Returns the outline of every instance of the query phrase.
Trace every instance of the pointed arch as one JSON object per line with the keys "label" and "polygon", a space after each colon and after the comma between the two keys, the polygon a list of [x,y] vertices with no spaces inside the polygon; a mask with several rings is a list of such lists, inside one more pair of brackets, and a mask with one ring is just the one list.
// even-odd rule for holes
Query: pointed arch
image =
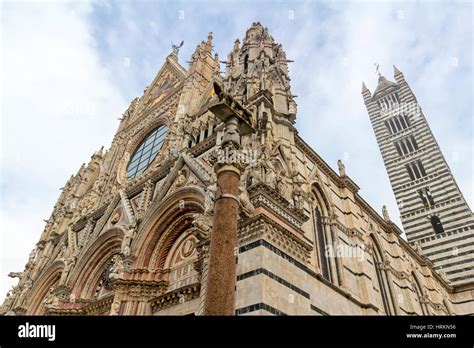
{"label": "pointed arch", "polygon": [[381,267],[386,261],[381,245],[377,237],[374,233],[369,234],[373,244],[373,263],[379,287],[379,291],[381,296],[384,309],[386,315],[396,315],[397,313],[395,308],[395,304],[393,299],[393,295],[388,276],[387,271]]}
{"label": "pointed arch", "polygon": [[138,231],[137,236],[131,246],[132,254],[137,255],[137,259],[134,263],[134,268],[163,269],[168,254],[174,243],[181,234],[192,225],[193,217],[193,213],[200,213],[204,212],[204,192],[201,188],[195,187],[186,187],[177,190],[160,202],[156,202],[150,209]]}
{"label": "pointed arch", "polygon": [[426,295],[426,293],[421,285],[420,279],[416,271],[414,269],[411,273],[412,277],[413,277],[414,289],[416,293],[422,314],[423,315],[428,315],[428,309],[426,305],[423,301],[423,299]]}
{"label": "pointed arch", "polygon": [[29,315],[45,315],[44,300],[50,288],[56,286],[59,281],[62,272],[64,268],[64,262],[57,260],[50,265],[41,275],[37,280],[31,290],[30,293],[32,297],[28,300],[28,304],[26,314]]}
{"label": "pointed arch", "polygon": [[95,241],[85,252],[78,261],[67,283],[72,287],[72,292],[77,298],[88,299],[92,299],[99,283],[108,261],[116,254],[120,252],[121,245],[124,233],[122,229],[117,227],[110,230],[99,236]]}
{"label": "pointed arch", "polygon": [[[312,192],[315,198],[312,212],[314,237],[318,261],[322,275],[326,280],[334,282],[334,281],[337,276],[337,265],[333,264],[336,262],[336,253],[328,253],[328,248],[333,248],[332,237],[330,227],[323,222],[323,219],[330,216],[330,207],[328,203],[328,199],[319,185],[320,184],[312,184]],[[328,255],[334,255],[330,259]]]}

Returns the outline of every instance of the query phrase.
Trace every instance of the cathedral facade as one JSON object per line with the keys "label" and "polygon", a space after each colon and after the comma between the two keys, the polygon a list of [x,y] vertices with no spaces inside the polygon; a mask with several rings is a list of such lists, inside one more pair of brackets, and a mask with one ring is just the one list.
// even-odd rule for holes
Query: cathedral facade
{"label": "cathedral facade", "polygon": [[[337,173],[299,136],[295,125],[297,106],[291,91],[286,52],[260,23],[253,23],[242,42],[237,39],[225,62],[225,75],[221,75],[218,55],[212,53],[212,34],[197,46],[186,69],[178,63],[179,47],[175,46],[155,78],[141,97],[133,100],[125,112],[109,150],[100,149],[66,183],[47,223],[23,271],[9,273],[20,281],[7,295],[0,313],[6,315],[204,315],[211,263],[209,259],[216,203],[221,194],[215,168],[223,161],[239,161],[238,214],[227,218],[236,223],[234,315],[461,315],[474,313],[474,282],[459,261],[472,260],[472,247],[463,249],[457,236],[472,237],[472,214],[457,190],[445,200],[455,209],[459,204],[459,218],[444,219],[446,204],[428,210],[417,203],[401,209],[402,219],[410,243],[401,238],[402,231],[393,223],[385,209],[381,217],[358,193],[359,187],[347,174],[340,160]],[[239,151],[230,154],[220,150],[230,131],[211,109],[223,95],[232,96],[232,104],[246,109],[253,131],[242,135]],[[381,99],[407,87],[400,72],[396,71],[397,84],[382,81],[373,96],[364,87],[363,95],[380,144],[385,143],[377,129],[387,124],[380,117]],[[452,247],[458,245],[462,252],[470,252],[450,261],[447,272],[434,244],[446,241]],[[427,185],[411,185],[395,177],[392,181],[396,195],[415,196]],[[439,174],[429,178],[429,185],[436,205],[441,168]],[[440,216],[447,232],[432,231],[431,216]],[[389,174],[399,169],[386,162],[396,160],[383,152]],[[429,138],[430,146],[435,150],[434,138]],[[451,185],[451,176],[442,176]]]}

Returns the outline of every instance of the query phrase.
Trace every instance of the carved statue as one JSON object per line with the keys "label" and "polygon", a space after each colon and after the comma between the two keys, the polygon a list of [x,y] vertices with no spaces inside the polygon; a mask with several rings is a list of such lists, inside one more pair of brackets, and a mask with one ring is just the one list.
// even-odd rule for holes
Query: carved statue
{"label": "carved statue", "polygon": [[421,245],[419,241],[416,241],[414,244],[414,248],[417,253],[421,256],[423,255],[423,251],[421,247]]}
{"label": "carved statue", "polygon": [[57,297],[54,292],[54,288],[52,287],[51,287],[43,302],[44,303],[44,307],[48,309],[55,308],[57,305],[59,301]]}
{"label": "carved statue", "polygon": [[13,278],[17,278],[21,279],[21,278],[23,274],[23,272],[10,272],[8,275],[8,277]]}
{"label": "carved statue", "polygon": [[242,213],[247,217],[251,217],[254,213],[255,212],[255,208],[253,204],[251,202],[249,197],[248,192],[245,186],[240,186],[239,189],[240,193],[239,196],[240,204],[242,209]]}
{"label": "carved statue", "polygon": [[216,197],[217,190],[217,186],[216,183],[212,183],[214,184],[209,185],[206,190],[205,193],[205,203],[204,201],[205,214],[213,214],[214,210],[214,204]]}
{"label": "carved statue", "polygon": [[179,51],[179,49],[183,46],[184,42],[185,41],[181,41],[181,44],[180,42],[179,46],[172,43],[172,47],[173,51],[172,54],[177,55],[178,55]]}
{"label": "carved statue", "polygon": [[389,221],[391,221],[389,215],[387,207],[384,204],[382,208],[382,213],[384,220],[388,222]]}
{"label": "carved statue", "polygon": [[65,267],[64,268],[61,275],[60,279],[59,284],[65,284],[68,276],[71,270],[74,266],[76,262],[76,257],[74,256],[72,256],[64,260]]}
{"label": "carved statue", "polygon": [[112,280],[120,279],[123,276],[124,270],[125,269],[122,257],[118,256],[117,255],[114,259],[114,262],[109,275],[109,279]]}
{"label": "carved statue", "polygon": [[126,168],[129,162],[130,158],[130,152],[126,151],[123,156],[119,163],[117,171],[116,181],[123,187],[126,183],[128,178]]}
{"label": "carved statue", "polygon": [[19,296],[18,302],[17,302],[19,306],[22,306],[24,303],[26,299],[28,291],[31,289],[33,282],[29,279],[28,278],[22,286],[20,286],[21,292]]}
{"label": "carved statue", "polygon": [[283,197],[289,201],[290,201],[292,197],[291,196],[289,190],[288,184],[286,182],[286,177],[284,176],[284,172],[282,171],[279,176],[276,177],[276,187],[279,192]]}
{"label": "carved statue", "polygon": [[272,158],[271,157],[268,152],[267,148],[265,147],[263,152],[262,150],[261,158],[260,160],[265,171],[265,183],[271,187],[276,188],[277,181],[276,176],[276,170],[273,164]]}
{"label": "carved statue", "polygon": [[208,215],[206,214],[194,213],[192,214],[193,220],[192,224],[194,228],[199,230],[205,234],[209,233],[212,227],[212,218]]}
{"label": "carved statue", "polygon": [[346,175],[346,171],[345,166],[341,160],[339,159],[337,162],[338,167],[340,176],[344,176]]}
{"label": "carved statue", "polygon": [[125,256],[129,256],[130,254],[130,245],[135,235],[136,231],[136,224],[131,224],[126,227],[126,228],[122,242],[121,247],[121,253]]}
{"label": "carved statue", "polygon": [[176,187],[181,187],[185,185],[187,179],[185,170],[183,169],[178,172],[178,175],[176,179]]}
{"label": "carved statue", "polygon": [[238,126],[238,121],[236,118],[232,118],[227,121],[227,122],[225,126],[224,135],[222,141],[222,146],[224,146],[228,144],[232,144],[235,148],[239,148],[240,146],[240,132]]}

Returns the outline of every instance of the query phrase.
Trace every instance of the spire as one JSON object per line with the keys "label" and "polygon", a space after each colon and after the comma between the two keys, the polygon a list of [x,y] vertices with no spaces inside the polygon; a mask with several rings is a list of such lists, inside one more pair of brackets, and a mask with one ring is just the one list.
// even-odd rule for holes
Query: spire
{"label": "spire", "polygon": [[394,65],[393,64],[394,74],[394,75],[401,74],[401,73],[398,68]]}
{"label": "spire", "polygon": [[362,93],[366,92],[367,90],[370,94],[370,91],[365,84],[365,82],[362,82]]}
{"label": "spire", "polygon": [[403,73],[394,65],[393,66],[394,72],[394,76],[397,83],[403,83],[405,81]]}

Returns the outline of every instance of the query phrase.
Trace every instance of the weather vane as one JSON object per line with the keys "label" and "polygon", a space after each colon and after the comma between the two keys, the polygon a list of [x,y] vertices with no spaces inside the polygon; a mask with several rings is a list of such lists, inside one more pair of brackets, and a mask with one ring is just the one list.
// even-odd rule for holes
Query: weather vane
{"label": "weather vane", "polygon": [[379,71],[379,64],[378,63],[374,63],[374,65],[376,68],[376,74],[377,72],[380,77],[381,75]]}

